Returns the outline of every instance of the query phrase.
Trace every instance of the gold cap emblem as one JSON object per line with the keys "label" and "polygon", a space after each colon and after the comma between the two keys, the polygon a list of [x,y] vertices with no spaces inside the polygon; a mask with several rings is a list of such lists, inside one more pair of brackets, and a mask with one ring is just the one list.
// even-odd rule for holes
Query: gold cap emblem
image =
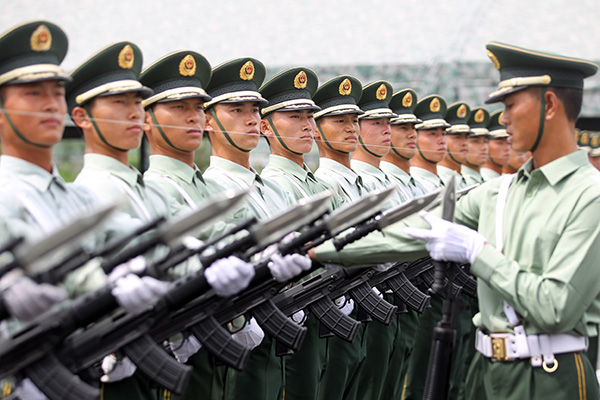
{"label": "gold cap emblem", "polygon": [[430,111],[433,112],[439,112],[441,108],[440,100],[436,97],[435,97],[431,100],[430,105]]}
{"label": "gold cap emblem", "polygon": [[252,61],[247,61],[242,67],[240,70],[240,78],[243,80],[252,80],[254,75],[255,69],[254,65]]}
{"label": "gold cap emblem", "polygon": [[196,63],[194,57],[188,53],[181,61],[179,65],[179,73],[184,76],[192,76],[195,74],[196,70]]}
{"label": "gold cap emblem", "polygon": [[598,147],[599,142],[600,138],[596,135],[594,135],[593,137],[592,135],[590,142],[590,146],[594,148]]}
{"label": "gold cap emblem", "polygon": [[38,26],[32,34],[30,40],[31,49],[37,52],[46,51],[50,49],[52,42],[52,38],[50,30],[47,26],[42,24],[43,25]]}
{"label": "gold cap emblem", "polygon": [[496,56],[489,50],[487,50],[487,54],[490,59],[494,65],[497,69],[500,69],[500,64]]}
{"label": "gold cap emblem", "polygon": [[580,144],[584,146],[588,145],[589,143],[589,133],[586,131],[582,131],[581,133],[580,140]]}
{"label": "gold cap emblem", "polygon": [[352,88],[351,81],[347,78],[340,83],[339,90],[340,95],[350,95],[352,90]]}
{"label": "gold cap emblem", "polygon": [[134,52],[132,46],[128,44],[128,45],[124,46],[122,50],[120,52],[118,56],[118,66],[124,69],[130,69],[133,67],[134,61]]}
{"label": "gold cap emblem", "polygon": [[465,104],[463,104],[459,106],[457,110],[457,117],[460,118],[465,118],[467,113],[467,109]]}
{"label": "gold cap emblem", "polygon": [[307,84],[307,76],[305,72],[306,71],[301,71],[295,76],[294,81],[294,87],[297,89],[302,89],[306,88]]}
{"label": "gold cap emblem", "polygon": [[376,94],[377,101],[378,100],[385,100],[387,96],[387,86],[386,88],[385,84],[381,84],[378,88]]}
{"label": "gold cap emblem", "polygon": [[503,126],[505,125],[502,121],[503,114],[503,110],[498,116],[498,123]]}
{"label": "gold cap emblem", "polygon": [[411,92],[407,92],[404,96],[402,100],[402,106],[406,108],[408,108],[412,106],[413,101],[413,97]]}
{"label": "gold cap emblem", "polygon": [[480,110],[477,110],[474,117],[474,121],[477,123],[480,123],[484,121],[484,116],[485,118],[484,112],[482,109],[478,109]]}

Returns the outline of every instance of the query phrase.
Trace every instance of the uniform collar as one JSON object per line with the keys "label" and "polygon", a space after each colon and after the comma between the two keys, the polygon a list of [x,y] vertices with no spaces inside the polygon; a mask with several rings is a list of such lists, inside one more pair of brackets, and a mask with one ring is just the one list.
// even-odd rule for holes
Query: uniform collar
{"label": "uniform collar", "polygon": [[369,164],[365,162],[357,160],[351,160],[351,165],[354,171],[362,172],[360,174],[367,174],[376,178],[381,182],[385,182],[385,181],[389,180],[387,176],[384,171]]}
{"label": "uniform collar", "polygon": [[15,175],[26,176],[26,182],[30,184],[40,191],[44,192],[48,190],[53,181],[54,182],[63,189],[65,189],[65,182],[59,174],[55,164],[52,165],[52,173],[49,172],[35,164],[17,157],[2,155],[0,158],[0,176],[6,179],[12,179]]}
{"label": "uniform collar", "polygon": [[516,174],[519,179],[523,178],[527,179],[536,175],[537,174],[542,174],[550,184],[552,186],[554,186],[566,177],[581,167],[587,165],[588,161],[586,150],[580,150],[561,157],[537,169],[533,170],[533,158],[528,159]]}
{"label": "uniform collar", "polygon": [[311,179],[315,179],[312,173],[305,164],[301,167],[296,163],[284,157],[277,155],[271,154],[269,157],[269,164],[273,166],[283,170],[291,174],[303,182],[307,181],[307,177],[310,177]]}
{"label": "uniform collar", "polygon": [[243,180],[246,184],[250,186],[254,184],[254,180],[255,181],[259,182],[262,186],[263,182],[258,174],[252,167],[249,169],[243,166],[229,160],[220,157],[214,156],[210,156],[210,166],[218,168],[233,174],[237,177]]}
{"label": "uniform collar", "polygon": [[196,177],[198,179],[204,183],[201,172],[195,164],[193,169],[187,164],[174,158],[162,155],[150,155],[149,158],[150,168],[155,169],[166,174],[175,176],[183,181],[191,184]]}
{"label": "uniform collar", "polygon": [[334,160],[327,158],[320,158],[320,167],[326,168],[334,171],[340,175],[349,182],[359,185],[361,184],[359,175],[355,172],[342,164]]}
{"label": "uniform collar", "polygon": [[128,166],[119,161],[114,158],[105,155],[93,153],[86,153],[84,156],[84,168],[98,169],[109,172],[125,181],[129,186],[133,187],[138,184],[144,186],[143,178],[140,172],[136,169],[130,166]]}
{"label": "uniform collar", "polygon": [[411,175],[415,176],[418,179],[422,179],[426,180],[430,182],[438,187],[442,187],[445,186],[444,183],[440,177],[423,168],[413,166],[410,167]]}

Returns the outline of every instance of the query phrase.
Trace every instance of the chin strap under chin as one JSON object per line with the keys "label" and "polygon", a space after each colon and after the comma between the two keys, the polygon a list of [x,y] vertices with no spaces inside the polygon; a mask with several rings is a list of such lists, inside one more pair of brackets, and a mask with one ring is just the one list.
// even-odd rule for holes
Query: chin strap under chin
{"label": "chin strap under chin", "polygon": [[166,143],[173,148],[179,151],[185,152],[189,152],[187,151],[179,148],[172,144],[163,130],[161,126],[158,122],[153,111],[152,107],[151,106],[148,110],[154,124],[158,130],[161,136]]}
{"label": "chin strap under chin", "polygon": [[345,154],[350,154],[350,152],[339,150],[335,148],[330,144],[325,136],[318,120],[316,121],[316,125],[320,133],[321,137],[326,145],[326,146],[335,151]]}
{"label": "chin strap under chin", "polygon": [[122,152],[127,152],[128,150],[117,147],[109,143],[108,142],[102,134],[99,128],[96,123],[95,119],[92,114],[88,103],[83,106],[83,107],[87,113],[90,120],[94,129],[101,140],[104,144],[113,149]]}
{"label": "chin strap under chin", "polygon": [[433,164],[437,164],[437,162],[432,161],[426,158],[422,152],[417,141],[416,146],[418,151],[420,155],[425,161],[430,163]]}
{"label": "chin strap under chin", "polygon": [[362,139],[359,134],[358,140],[359,138],[359,143],[360,143],[362,148],[368,153],[375,157],[380,158],[384,157],[381,155],[376,154],[369,150],[364,143]]}
{"label": "chin strap under chin", "polygon": [[270,115],[267,115],[266,118],[277,139],[284,149],[292,153],[293,154],[302,156],[304,154],[292,150],[285,144],[283,140],[280,136],[271,119]]}
{"label": "chin strap under chin", "polygon": [[15,134],[16,134],[19,139],[28,144],[41,148],[50,148],[53,146],[51,145],[46,145],[33,142],[24,137],[20,132],[14,125],[7,112],[1,99],[0,102],[0,108],[6,120]]}
{"label": "chin strap under chin", "polygon": [[399,153],[393,145],[391,145],[391,150],[397,155],[401,158],[407,161],[410,161],[411,159],[412,158],[408,158]]}
{"label": "chin strap under chin", "polygon": [[547,91],[547,87],[542,87],[541,98],[540,114],[538,134],[535,142],[533,146],[530,151],[533,152],[536,150],[541,140],[543,133],[545,121],[545,106],[546,104],[545,99],[545,95]]}
{"label": "chin strap under chin", "polygon": [[447,149],[447,153],[449,156],[451,160],[452,160],[456,163],[460,165],[462,165],[462,163],[455,159],[449,149],[448,147]]}
{"label": "chin strap under chin", "polygon": [[211,107],[209,111],[215,120],[220,130],[224,135],[228,142],[235,148],[240,151],[245,153],[249,153],[251,151],[249,150],[243,149],[237,145],[229,135],[227,131],[225,130],[217,116],[215,110]]}

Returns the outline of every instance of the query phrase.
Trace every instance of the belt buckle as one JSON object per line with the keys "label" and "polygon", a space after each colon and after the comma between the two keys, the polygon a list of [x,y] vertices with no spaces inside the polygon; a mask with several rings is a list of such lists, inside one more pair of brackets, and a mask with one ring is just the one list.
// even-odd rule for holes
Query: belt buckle
{"label": "belt buckle", "polygon": [[507,357],[506,346],[506,341],[505,343],[506,338],[502,337],[491,337],[492,347],[492,358],[496,361],[509,361],[513,360],[509,357]]}

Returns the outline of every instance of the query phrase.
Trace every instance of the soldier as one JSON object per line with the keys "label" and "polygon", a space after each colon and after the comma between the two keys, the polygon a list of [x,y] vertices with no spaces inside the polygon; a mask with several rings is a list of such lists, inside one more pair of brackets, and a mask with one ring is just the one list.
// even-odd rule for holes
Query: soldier
{"label": "soldier", "polygon": [[[586,152],[579,151],[573,134],[582,99],[584,78],[597,73],[598,65],[588,61],[492,42],[487,45],[488,55],[500,72],[499,89],[490,95],[488,102],[503,101],[505,109],[502,119],[516,152],[532,151],[532,156],[516,174],[488,182],[468,193],[456,204],[455,223],[445,222],[431,214],[423,213],[426,224],[413,217],[386,230],[384,235],[374,235],[361,240],[338,252],[328,243],[317,248],[313,254],[319,261],[358,264],[369,262],[382,262],[407,256],[414,257],[424,248],[422,244],[408,238],[403,232],[426,242],[426,247],[433,259],[471,264],[470,272],[478,278],[479,313],[473,318],[478,330],[476,345],[478,352],[472,362],[467,376],[465,398],[470,399],[543,399],[600,398],[594,370],[584,352],[587,346],[587,336],[597,336],[596,321],[600,315],[596,302],[600,292],[600,282],[595,278],[600,249],[600,228],[595,210],[600,206],[600,174],[588,163]],[[375,242],[377,246],[377,254],[363,255]],[[406,225],[428,227],[432,229],[405,229]]]}
{"label": "soldier", "polygon": [[450,126],[444,119],[447,108],[445,100],[441,97],[437,95],[430,95],[420,100],[415,109],[415,113],[423,122],[415,126],[417,133],[417,153],[411,161],[411,173],[425,188],[428,193],[443,186],[443,182],[437,174],[437,165],[445,156],[447,149],[446,135],[445,130]]}
{"label": "soldier", "polygon": [[487,128],[489,121],[489,112],[483,108],[477,108],[472,110],[468,123],[471,129],[471,133],[468,140],[469,144],[467,158],[461,169],[462,174],[466,179],[468,186],[483,183],[484,180],[480,172],[481,167],[484,165],[488,158],[488,146],[489,132]]}
{"label": "soldier", "polygon": [[469,185],[461,172],[461,167],[467,159],[468,155],[468,137],[471,132],[470,128],[467,122],[470,116],[470,107],[465,103],[458,102],[451,105],[448,109],[446,115],[446,120],[451,126],[446,129],[447,152],[443,160],[437,166],[438,174],[445,184],[455,172],[458,174],[458,183],[457,188],[464,188]]}
{"label": "soldier", "polygon": [[488,143],[488,159],[482,167],[480,171],[483,178],[486,181],[496,178],[502,174],[502,169],[508,162],[510,154],[509,151],[508,135],[504,126],[500,121],[503,112],[499,110],[491,114],[488,126],[489,134],[490,135]]}
{"label": "soldier", "polygon": [[[212,147],[212,154],[209,167],[205,172],[205,176],[224,188],[250,190],[250,199],[245,206],[236,211],[228,221],[244,220],[252,216],[262,219],[266,219],[290,206],[293,202],[290,196],[275,182],[261,178],[250,165],[250,151],[258,145],[260,122],[259,106],[268,103],[257,90],[264,79],[266,71],[263,63],[251,58],[240,58],[225,63],[213,69],[213,73],[207,92],[212,98],[205,106],[207,110],[207,120],[206,127]],[[252,318],[244,329],[236,334],[238,339],[257,347],[253,350],[244,371],[226,370],[225,399],[245,398],[270,399],[282,398],[283,393],[283,382],[284,364],[282,359],[276,356],[276,342],[267,336],[261,341],[254,338],[264,335]],[[309,258],[296,254],[281,257],[273,256],[270,266],[272,274],[285,281],[311,266]],[[233,326],[245,326],[242,318],[234,321]]]}
{"label": "soldier", "polygon": [[[503,175],[506,174],[516,173],[521,166],[529,159],[531,155],[530,152],[519,153],[514,151],[511,145],[509,145],[509,160],[507,164],[503,168]],[[591,156],[590,159],[591,161]]]}

